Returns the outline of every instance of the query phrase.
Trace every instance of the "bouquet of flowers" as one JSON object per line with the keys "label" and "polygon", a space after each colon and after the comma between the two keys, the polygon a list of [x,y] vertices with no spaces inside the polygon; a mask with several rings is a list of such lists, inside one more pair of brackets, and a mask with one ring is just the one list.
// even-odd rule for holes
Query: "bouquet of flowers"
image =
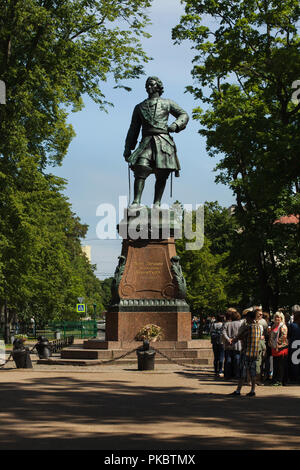
{"label": "bouquet of flowers", "polygon": [[28,336],[24,334],[17,334],[13,337],[16,339],[22,340],[24,343],[28,338]]}
{"label": "bouquet of flowers", "polygon": [[140,329],[135,338],[138,341],[145,341],[143,340],[151,341],[155,342],[153,341],[161,340],[163,336],[163,331],[161,327],[157,325],[153,324],[148,324],[146,325]]}

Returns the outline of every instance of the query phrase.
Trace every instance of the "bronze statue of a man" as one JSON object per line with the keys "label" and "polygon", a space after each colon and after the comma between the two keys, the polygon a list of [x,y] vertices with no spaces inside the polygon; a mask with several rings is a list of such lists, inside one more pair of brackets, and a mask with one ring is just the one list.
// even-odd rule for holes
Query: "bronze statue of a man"
{"label": "bronze statue of a man", "polygon": [[[159,207],[168,177],[172,171],[175,172],[175,176],[179,176],[180,166],[177,155],[176,147],[170,133],[175,132],[179,132],[185,128],[188,122],[189,118],[188,114],[172,100],[160,98],[163,92],[163,85],[161,81],[158,77],[149,77],[146,82],[146,90],[149,97],[134,108],[131,124],[127,135],[125,144],[124,157],[134,172],[135,179],[134,186],[134,198],[130,208],[139,207],[141,202],[141,198],[146,178],[153,172],[156,178],[154,198],[154,205]],[[135,149],[141,127],[142,129],[142,138],[136,150],[132,154],[131,151]],[[173,115],[176,119],[171,125],[168,125],[169,114]]]}

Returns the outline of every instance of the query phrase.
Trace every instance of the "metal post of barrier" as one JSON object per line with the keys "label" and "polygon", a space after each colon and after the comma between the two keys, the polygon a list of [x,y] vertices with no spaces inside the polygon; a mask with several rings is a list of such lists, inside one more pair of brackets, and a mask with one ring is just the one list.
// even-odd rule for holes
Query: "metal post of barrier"
{"label": "metal post of barrier", "polygon": [[144,340],[142,346],[136,350],[138,361],[138,370],[154,370],[155,360],[155,356],[156,352],[152,349],[151,350],[150,345],[148,341]]}

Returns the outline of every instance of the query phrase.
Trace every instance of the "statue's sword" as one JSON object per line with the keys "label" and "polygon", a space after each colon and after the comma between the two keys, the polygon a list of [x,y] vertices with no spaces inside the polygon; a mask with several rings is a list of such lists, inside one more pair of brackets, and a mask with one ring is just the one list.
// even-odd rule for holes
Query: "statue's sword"
{"label": "statue's sword", "polygon": [[131,179],[130,170],[130,166],[128,162],[128,176],[129,192],[129,205],[131,201]]}

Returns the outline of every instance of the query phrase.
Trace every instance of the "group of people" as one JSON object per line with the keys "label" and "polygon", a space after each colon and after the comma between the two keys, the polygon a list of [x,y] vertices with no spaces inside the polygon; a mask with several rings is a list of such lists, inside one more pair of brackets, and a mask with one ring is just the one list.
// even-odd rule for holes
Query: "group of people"
{"label": "group of people", "polygon": [[294,305],[291,310],[291,314],[280,308],[271,318],[269,312],[263,312],[262,308],[257,306],[246,309],[241,314],[234,308],[229,308],[224,315],[217,315],[215,321],[211,323],[210,330],[211,341],[214,355],[214,365],[215,375],[227,379],[238,379],[238,387],[231,395],[240,396],[243,384],[247,383],[252,386],[248,396],[255,396],[255,389],[256,385],[284,386],[290,383],[300,383],[300,305]]}

